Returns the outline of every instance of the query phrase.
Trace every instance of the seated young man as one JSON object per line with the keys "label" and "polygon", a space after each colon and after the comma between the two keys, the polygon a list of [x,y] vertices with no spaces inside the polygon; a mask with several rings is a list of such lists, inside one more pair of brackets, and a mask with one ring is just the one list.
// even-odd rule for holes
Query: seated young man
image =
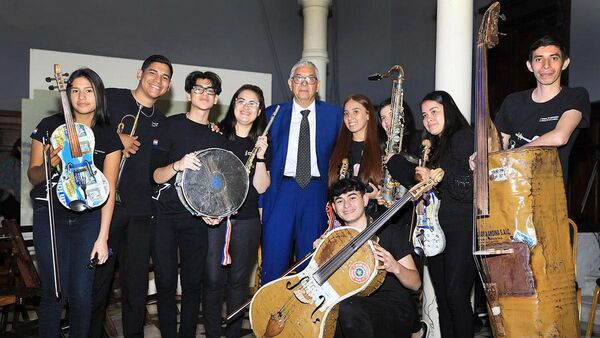
{"label": "seated young man", "polygon": [[[379,268],[387,272],[384,282],[380,288],[367,297],[352,296],[340,303],[338,323],[336,328],[335,337],[359,337],[363,338],[374,337],[380,338],[389,337],[420,337],[423,331],[412,333],[417,313],[415,303],[408,290],[418,290],[421,285],[420,277],[411,255],[413,248],[409,240],[409,229],[396,224],[386,224],[377,234],[379,241],[375,246],[374,254],[380,262]],[[364,184],[355,178],[338,180],[331,188],[330,195],[336,213],[346,226],[351,226],[361,231],[365,229],[370,222],[365,212],[365,208],[368,202]]]}

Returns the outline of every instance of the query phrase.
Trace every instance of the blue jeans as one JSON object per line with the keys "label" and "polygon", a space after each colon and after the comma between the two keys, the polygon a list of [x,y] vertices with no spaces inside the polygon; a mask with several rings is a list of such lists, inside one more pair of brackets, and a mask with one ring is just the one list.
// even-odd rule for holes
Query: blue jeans
{"label": "blue jeans", "polygon": [[33,216],[33,234],[39,273],[41,281],[42,298],[38,311],[40,337],[55,338],[59,336],[61,315],[65,302],[68,301],[70,309],[70,321],[69,338],[87,337],[91,318],[91,301],[94,272],[86,267],[90,260],[90,254],[99,232],[100,226],[100,209],[71,217],[55,215],[57,254],[59,265],[61,288],[61,299],[56,299],[54,291],[51,245],[48,212],[48,208],[44,206],[35,206]]}

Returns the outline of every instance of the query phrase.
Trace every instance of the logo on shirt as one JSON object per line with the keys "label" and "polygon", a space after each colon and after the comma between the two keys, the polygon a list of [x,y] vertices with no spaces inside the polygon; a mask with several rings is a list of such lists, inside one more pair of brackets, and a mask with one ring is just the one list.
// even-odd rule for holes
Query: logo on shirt
{"label": "logo on shirt", "polygon": [[539,119],[539,122],[544,122],[557,121],[559,120],[559,116],[553,116],[549,117],[543,117]]}
{"label": "logo on shirt", "polygon": [[158,127],[159,123],[157,122],[151,122],[151,127],[154,128]]}
{"label": "logo on shirt", "polygon": [[38,130],[38,128],[35,128],[32,132],[31,137],[32,137],[37,134]]}
{"label": "logo on shirt", "polygon": [[152,142],[153,146],[157,147],[159,144],[159,139],[156,138],[152,140],[154,141]]}

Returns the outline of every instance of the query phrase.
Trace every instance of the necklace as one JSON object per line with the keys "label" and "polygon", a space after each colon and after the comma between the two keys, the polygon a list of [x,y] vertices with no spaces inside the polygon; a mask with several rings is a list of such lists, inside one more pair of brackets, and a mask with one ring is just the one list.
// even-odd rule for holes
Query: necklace
{"label": "necklace", "polygon": [[149,114],[144,113],[143,108],[145,108],[144,106],[139,103],[137,103],[139,106],[139,110],[141,114],[148,118],[151,118],[154,114],[155,110],[155,106],[152,106],[152,112]]}
{"label": "necklace", "polygon": [[136,92],[133,90],[131,90],[131,94],[139,108],[139,112],[143,115],[148,118],[150,118],[154,115],[155,109],[155,105],[152,106],[152,111],[150,114],[146,114],[143,110],[143,108],[148,108],[144,106],[136,99],[134,93]]}

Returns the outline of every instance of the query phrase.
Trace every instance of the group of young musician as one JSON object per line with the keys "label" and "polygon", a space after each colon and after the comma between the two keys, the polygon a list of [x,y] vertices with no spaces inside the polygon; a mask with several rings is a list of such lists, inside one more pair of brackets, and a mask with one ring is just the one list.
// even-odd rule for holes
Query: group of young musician
{"label": "group of young musician", "polygon": [[[248,299],[248,283],[260,243],[262,250],[262,285],[281,277],[293,261],[306,256],[319,243],[327,226],[325,207],[329,200],[341,224],[362,230],[387,210],[380,194],[385,163],[392,177],[407,188],[430,177],[431,168],[443,168],[445,175],[435,192],[442,202],[438,217],[447,240],[443,253],[427,258],[439,312],[442,337],[473,337],[473,315],[469,296],[477,273],[472,255],[473,227],[473,186],[469,158],[474,148],[474,132],[448,92],[434,91],[425,95],[419,104],[425,132],[415,131],[411,109],[405,104],[405,142],[397,155],[385,154],[385,143],[391,128],[390,100],[382,102],[378,111],[367,96],[353,93],[344,100],[343,108],[318,100],[319,74],[315,65],[303,59],[292,67],[288,83],[293,99],[280,105],[268,137],[261,135],[276,106],[266,107],[261,88],[247,84],[235,91],[224,119],[216,126],[209,121],[209,112],[217,104],[222,85],[220,77],[212,72],[192,71],[184,81],[190,111],[166,118],[154,105],[170,88],[173,69],[169,60],[160,54],[147,57],[137,75],[139,82],[135,89],[106,89],[97,73],[84,67],[72,73],[66,84],[74,121],[92,128],[95,138],[94,162],[110,183],[110,195],[103,207],[77,212],[55,203],[54,210],[62,295],[58,300],[54,292],[48,213],[45,188],[44,153],[50,147],[44,137],[66,121],[61,113],[43,119],[33,132],[28,178],[34,186],[34,240],[43,292],[39,312],[41,337],[58,337],[64,301],[70,303],[70,337],[100,337],[116,264],[119,264],[124,337],[143,337],[150,256],[156,281],[159,326],[162,337],[195,337],[201,301],[207,337],[220,337],[223,300],[229,314]],[[503,136],[505,150],[509,147],[548,145],[558,147],[566,178],[568,156],[578,130],[589,125],[590,104],[586,89],[561,87],[559,78],[570,62],[561,43],[545,36],[532,45],[527,66],[537,80],[536,88],[508,96],[495,120]],[[382,286],[368,297],[351,297],[341,302],[335,337],[425,337],[427,328],[421,325],[414,294],[422,286],[410,234],[413,211],[407,207],[378,233],[379,241],[373,252],[387,276]],[[250,190],[238,213],[227,219],[193,216],[180,201],[174,184],[177,172],[199,169],[200,162],[193,152],[210,148],[228,148],[244,162],[256,147],[256,162],[249,173]],[[424,138],[431,143],[431,157],[426,167],[414,162]],[[242,315],[227,324],[226,337],[240,337]],[[60,147],[50,149],[52,167],[58,172]],[[182,289],[180,319],[176,299],[179,270]],[[348,170],[340,176],[343,158],[348,160]]]}

